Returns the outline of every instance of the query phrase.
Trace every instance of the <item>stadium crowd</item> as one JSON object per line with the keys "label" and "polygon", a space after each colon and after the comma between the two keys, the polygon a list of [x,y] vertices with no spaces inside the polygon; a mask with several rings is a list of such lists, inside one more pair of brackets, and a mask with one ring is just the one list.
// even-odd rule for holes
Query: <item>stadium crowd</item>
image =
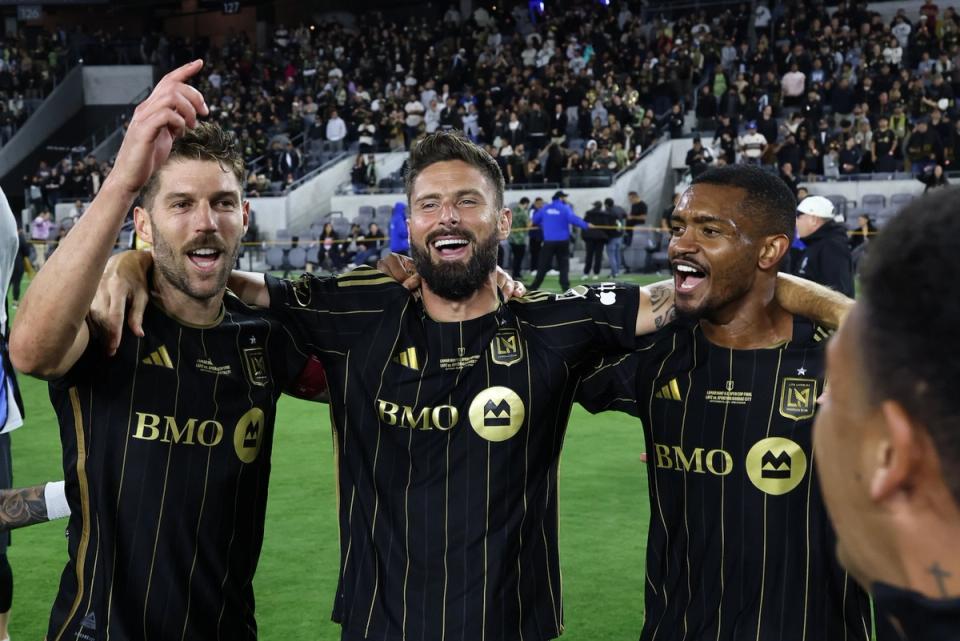
{"label": "stadium crowd", "polygon": [[[755,19],[755,47],[744,36],[732,37],[725,32],[704,51],[706,81],[698,91],[696,111],[698,129],[711,141],[710,153],[728,163],[739,161],[775,166],[794,191],[801,180],[846,179],[857,174],[908,172],[925,180],[955,167],[960,141],[955,97],[957,89],[956,67],[960,56],[960,17],[954,7],[941,8],[928,0],[916,16],[901,8],[890,22],[866,8],[866,2],[841,2],[836,12],[828,13],[822,4],[778,3],[772,14],[759,12]],[[705,160],[693,153],[688,159],[693,171],[701,170]],[[695,29],[713,28],[704,24]]]}

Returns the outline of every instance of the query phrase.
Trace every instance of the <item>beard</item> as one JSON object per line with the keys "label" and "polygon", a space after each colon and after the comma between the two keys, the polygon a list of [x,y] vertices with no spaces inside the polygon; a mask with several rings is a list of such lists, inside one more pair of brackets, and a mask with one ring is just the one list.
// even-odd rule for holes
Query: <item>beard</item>
{"label": "beard", "polygon": [[[232,249],[226,247],[218,235],[214,234],[189,243],[179,255],[154,226],[153,231],[153,245],[154,267],[171,286],[195,300],[204,301],[219,295],[225,290],[232,266],[236,264],[240,246],[239,239]],[[185,253],[199,247],[212,247],[222,252],[223,262],[219,272],[215,274],[213,282],[206,281],[198,287],[191,283],[186,266],[178,259],[189,260]]]}
{"label": "beard", "polygon": [[411,255],[418,273],[431,290],[442,298],[453,301],[464,301],[478,291],[486,282],[496,267],[499,241],[495,232],[478,245],[475,235],[466,230],[459,230],[460,234],[474,245],[474,251],[465,264],[457,262],[432,261],[428,247],[434,238],[443,234],[438,233],[427,239],[426,246],[422,247],[415,243],[411,243]]}

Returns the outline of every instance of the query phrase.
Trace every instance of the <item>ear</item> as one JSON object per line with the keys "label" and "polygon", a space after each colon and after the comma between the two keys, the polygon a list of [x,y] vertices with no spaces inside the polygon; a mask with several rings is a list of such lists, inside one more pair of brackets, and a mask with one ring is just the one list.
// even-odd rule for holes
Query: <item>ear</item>
{"label": "ear", "polygon": [[503,208],[498,213],[497,225],[498,239],[502,241],[508,238],[509,236],[512,225],[512,211],[508,208]]}
{"label": "ear", "polygon": [[870,496],[875,501],[882,501],[903,490],[909,489],[913,482],[916,471],[916,464],[922,456],[922,445],[918,425],[914,422],[900,403],[888,399],[881,404],[884,435],[877,443],[875,467],[870,480]]}
{"label": "ear", "polygon": [[134,222],[137,235],[139,238],[148,243],[153,244],[152,231],[152,226],[149,213],[143,207],[138,206],[134,208]]}
{"label": "ear", "polygon": [[242,204],[242,217],[243,235],[246,235],[249,225],[249,220],[250,204],[248,200],[244,200]]}
{"label": "ear", "polygon": [[763,239],[758,260],[758,267],[764,271],[772,269],[777,266],[789,250],[791,241],[786,235],[780,234],[774,236],[770,236]]}

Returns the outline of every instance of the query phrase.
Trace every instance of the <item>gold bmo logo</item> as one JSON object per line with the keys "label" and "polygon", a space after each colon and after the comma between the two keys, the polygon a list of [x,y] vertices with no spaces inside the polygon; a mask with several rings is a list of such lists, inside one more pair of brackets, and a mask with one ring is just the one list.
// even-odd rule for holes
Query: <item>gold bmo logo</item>
{"label": "gold bmo logo", "polygon": [[769,437],[757,442],[748,452],[746,460],[746,469],[751,482],[760,490],[771,495],[783,495],[795,489],[802,482],[807,470],[807,457],[800,445],[789,439],[778,437]]}
{"label": "gold bmo logo", "polygon": [[499,386],[495,386],[484,390],[475,397],[469,409],[469,418],[472,427],[477,434],[488,441],[498,442],[507,440],[517,434],[522,427],[525,416],[525,408],[519,396],[511,389]]}

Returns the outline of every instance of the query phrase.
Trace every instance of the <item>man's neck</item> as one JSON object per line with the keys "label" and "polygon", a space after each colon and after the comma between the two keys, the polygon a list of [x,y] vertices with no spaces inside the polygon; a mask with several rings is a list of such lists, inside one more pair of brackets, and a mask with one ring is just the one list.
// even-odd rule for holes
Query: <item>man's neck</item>
{"label": "man's neck", "polygon": [[895,544],[898,549],[890,556],[900,559],[891,569],[893,576],[879,578],[895,586],[920,593],[931,599],[960,599],[960,560],[956,552],[956,543],[960,536],[960,510],[951,498],[947,498],[948,491],[944,490],[944,495],[938,499],[930,497],[930,508],[919,514],[915,512],[907,518],[900,519],[903,527],[899,529]]}
{"label": "man's neck", "polygon": [[204,326],[213,324],[217,320],[221,309],[224,291],[208,299],[199,300],[192,297],[175,287],[159,274],[154,273],[153,281],[154,301],[158,303],[166,313],[183,322],[191,325]]}
{"label": "man's neck", "polygon": [[735,349],[761,349],[780,344],[791,339],[793,332],[793,317],[774,300],[774,285],[768,287],[756,287],[738,300],[732,302],[700,321],[700,326],[708,340],[715,345]]}
{"label": "man's neck", "polygon": [[495,274],[491,274],[483,286],[471,296],[463,301],[454,301],[444,298],[433,292],[425,282],[422,283],[421,292],[424,307],[431,318],[439,322],[455,322],[475,319],[495,311],[499,304]]}

